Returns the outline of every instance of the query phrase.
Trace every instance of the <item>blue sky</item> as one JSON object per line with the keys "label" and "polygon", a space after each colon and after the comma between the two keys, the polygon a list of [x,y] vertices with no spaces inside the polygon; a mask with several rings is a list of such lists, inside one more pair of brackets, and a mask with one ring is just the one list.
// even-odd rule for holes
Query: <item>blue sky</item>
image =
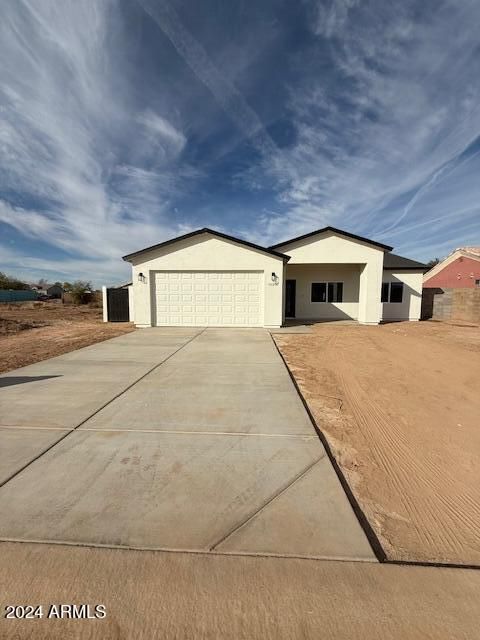
{"label": "blue sky", "polygon": [[31,279],[90,279],[99,285],[124,280],[130,272],[120,256],[204,225],[266,245],[330,224],[395,246],[395,251],[419,260],[445,255],[456,246],[480,244],[480,4],[475,0],[404,0],[396,4],[379,0],[280,0],[249,2],[170,0],[41,0],[4,0],[0,34],[0,270]]}

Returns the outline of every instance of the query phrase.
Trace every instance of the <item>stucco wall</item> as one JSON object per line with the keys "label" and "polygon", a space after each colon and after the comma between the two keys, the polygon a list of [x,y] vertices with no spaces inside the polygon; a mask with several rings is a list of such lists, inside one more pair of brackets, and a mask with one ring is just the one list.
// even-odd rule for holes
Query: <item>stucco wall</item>
{"label": "stucco wall", "polygon": [[404,286],[402,303],[382,303],[382,319],[386,321],[399,320],[419,320],[421,313],[423,278],[423,272],[401,271],[397,272],[384,269],[382,282],[403,282]]}
{"label": "stucco wall", "polygon": [[129,321],[131,322],[135,322],[135,309],[134,300],[133,285],[131,285],[127,287],[127,288],[129,296]]}
{"label": "stucco wall", "polygon": [[[152,316],[152,298],[155,280],[154,271],[210,271],[240,270],[247,271],[264,271],[264,299],[263,303],[264,313],[264,326],[275,327],[281,326],[283,318],[282,296],[283,266],[282,259],[217,237],[204,234],[170,245],[132,259],[132,275],[135,322],[136,326],[151,326],[155,320]],[[273,272],[278,276],[277,281],[273,283],[271,276]],[[139,273],[143,273],[145,281],[139,281]]]}
{"label": "stucco wall", "polygon": [[447,265],[437,273],[430,278],[425,278],[424,286],[431,288],[439,287],[442,288],[475,288],[475,280],[480,279],[480,261],[466,257],[460,257]]}
{"label": "stucco wall", "polygon": [[296,242],[277,247],[278,250],[290,256],[287,269],[297,264],[339,264],[359,266],[359,293],[357,315],[359,321],[366,324],[376,324],[380,321],[382,311],[380,299],[384,253],[381,249],[366,243],[335,234],[331,231],[317,236],[313,236]]}
{"label": "stucco wall", "polygon": [[[303,319],[358,319],[359,290],[360,274],[360,265],[302,264],[287,264],[286,271],[286,279],[296,280],[296,318]],[[315,282],[343,282],[343,303],[331,303],[311,302],[311,285]]]}

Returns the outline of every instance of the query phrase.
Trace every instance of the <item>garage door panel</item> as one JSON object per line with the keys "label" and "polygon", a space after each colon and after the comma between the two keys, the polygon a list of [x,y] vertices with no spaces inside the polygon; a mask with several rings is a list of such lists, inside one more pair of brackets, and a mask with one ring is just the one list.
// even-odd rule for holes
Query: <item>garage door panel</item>
{"label": "garage door panel", "polygon": [[154,304],[156,311],[156,325],[225,326],[263,326],[262,294],[263,282],[263,272],[165,272],[155,272]]}

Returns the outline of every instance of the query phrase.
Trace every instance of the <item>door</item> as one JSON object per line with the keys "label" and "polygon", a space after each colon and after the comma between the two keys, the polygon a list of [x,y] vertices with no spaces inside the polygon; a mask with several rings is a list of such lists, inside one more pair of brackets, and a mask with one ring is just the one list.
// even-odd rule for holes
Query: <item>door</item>
{"label": "door", "polygon": [[295,318],[296,291],[296,280],[291,280],[287,279],[285,286],[285,318]]}
{"label": "door", "polygon": [[129,293],[128,289],[114,288],[109,288],[107,291],[107,302],[108,322],[129,322]]}
{"label": "door", "polygon": [[161,326],[263,326],[263,272],[257,271],[162,271],[155,274],[154,304],[155,308],[155,325]]}

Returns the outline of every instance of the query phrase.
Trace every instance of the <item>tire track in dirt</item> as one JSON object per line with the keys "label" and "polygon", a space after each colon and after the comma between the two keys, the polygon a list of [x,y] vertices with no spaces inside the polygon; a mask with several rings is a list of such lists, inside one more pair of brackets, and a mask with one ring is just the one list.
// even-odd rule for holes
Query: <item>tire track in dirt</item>
{"label": "tire track in dirt", "polygon": [[475,384],[480,370],[473,351],[465,334],[450,338],[451,328],[405,323],[372,328],[353,326],[346,327],[319,325],[310,336],[285,336],[277,341],[301,388],[356,496],[380,539],[389,559],[466,564],[480,564],[480,484],[477,473],[479,436],[476,417],[479,409]]}
{"label": "tire track in dirt", "polygon": [[[428,547],[428,557],[435,558],[461,554],[465,546],[470,546],[473,551],[479,543],[480,510],[478,501],[467,486],[460,482],[422,451],[421,462],[401,429],[362,388],[357,379],[345,365],[348,360],[346,350],[336,342],[329,345],[335,346],[336,360],[336,371],[341,381],[343,392],[357,423],[366,435],[373,455],[391,488],[398,496],[408,518],[412,534],[418,539],[419,547]],[[461,540],[465,535],[465,524],[469,525],[468,537],[475,545],[468,544],[468,540]]]}

